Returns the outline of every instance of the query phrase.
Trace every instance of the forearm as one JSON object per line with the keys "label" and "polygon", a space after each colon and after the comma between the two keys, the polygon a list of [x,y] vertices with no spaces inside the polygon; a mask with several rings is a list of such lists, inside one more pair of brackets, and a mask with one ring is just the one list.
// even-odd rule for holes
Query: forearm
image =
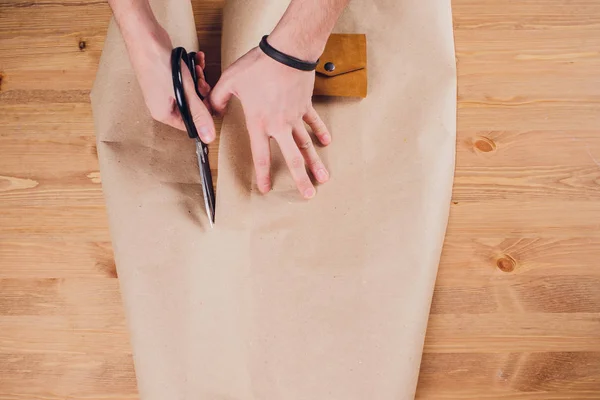
{"label": "forearm", "polygon": [[321,54],[325,46],[327,39],[342,11],[348,4],[350,0],[292,0],[289,6],[278,24],[269,37],[269,43],[274,47],[283,52],[308,61],[316,60]]}
{"label": "forearm", "polygon": [[156,36],[160,34],[162,29],[158,23],[151,8],[148,0],[108,0],[114,16],[124,40],[129,50],[133,51],[138,44],[140,45],[152,43]]}

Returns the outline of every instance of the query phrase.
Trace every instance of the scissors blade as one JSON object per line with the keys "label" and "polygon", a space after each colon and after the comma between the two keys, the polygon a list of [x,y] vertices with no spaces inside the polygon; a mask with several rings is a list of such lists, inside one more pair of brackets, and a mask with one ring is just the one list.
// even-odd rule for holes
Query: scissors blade
{"label": "scissors blade", "polygon": [[196,138],[196,151],[199,169],[202,182],[202,187],[205,207],[211,228],[214,226],[215,218],[215,196],[210,167],[208,161],[208,147],[198,138]]}

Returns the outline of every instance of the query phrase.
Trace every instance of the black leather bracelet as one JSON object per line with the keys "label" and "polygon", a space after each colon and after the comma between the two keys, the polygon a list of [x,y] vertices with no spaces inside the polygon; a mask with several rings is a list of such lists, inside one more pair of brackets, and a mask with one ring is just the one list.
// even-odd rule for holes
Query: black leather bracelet
{"label": "black leather bracelet", "polygon": [[315,70],[319,62],[319,59],[315,62],[309,62],[298,59],[294,57],[281,52],[270,45],[267,40],[268,35],[263,36],[259,45],[260,49],[268,56],[277,61],[283,64],[292,68],[304,71],[311,71]]}

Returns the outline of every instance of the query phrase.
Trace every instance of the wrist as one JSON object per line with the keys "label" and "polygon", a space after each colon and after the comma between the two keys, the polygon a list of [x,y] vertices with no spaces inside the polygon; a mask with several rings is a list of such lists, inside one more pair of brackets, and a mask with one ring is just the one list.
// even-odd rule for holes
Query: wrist
{"label": "wrist", "polygon": [[317,61],[323,52],[327,38],[327,36],[321,37],[323,35],[317,35],[293,29],[285,29],[276,27],[268,38],[268,42],[272,47],[285,54],[307,62],[313,62]]}

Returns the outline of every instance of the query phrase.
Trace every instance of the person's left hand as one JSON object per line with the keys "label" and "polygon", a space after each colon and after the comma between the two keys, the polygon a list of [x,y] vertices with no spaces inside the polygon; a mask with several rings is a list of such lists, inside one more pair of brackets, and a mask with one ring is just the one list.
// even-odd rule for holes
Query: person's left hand
{"label": "person's left hand", "polygon": [[259,190],[264,194],[271,189],[270,168],[270,137],[274,138],[278,144],[299,190],[304,198],[312,198],[316,192],[306,170],[307,165],[319,183],[325,183],[329,178],[329,173],[320,159],[311,138],[303,122],[308,124],[319,141],[324,145],[331,143],[331,137],[325,125],[313,107],[311,100],[315,76],[314,71],[309,72],[297,70],[277,62],[264,54],[259,48],[254,48],[225,70],[210,96],[212,108],[222,114],[232,94],[240,99],[245,115]]}

